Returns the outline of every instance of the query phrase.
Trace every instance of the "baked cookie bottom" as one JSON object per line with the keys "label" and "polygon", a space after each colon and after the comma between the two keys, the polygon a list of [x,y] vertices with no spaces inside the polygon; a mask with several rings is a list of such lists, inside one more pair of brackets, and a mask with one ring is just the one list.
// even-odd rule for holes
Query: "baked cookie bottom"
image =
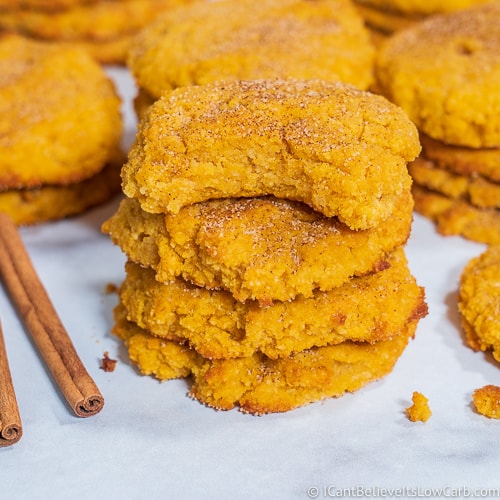
{"label": "baked cookie bottom", "polygon": [[63,186],[51,185],[45,185],[39,188],[14,190],[0,191],[0,212],[9,214],[17,225],[29,225],[56,220],[76,215],[108,201],[121,191],[121,180],[120,175],[121,163],[114,163],[108,165],[97,174],[83,181],[73,184]]}
{"label": "baked cookie bottom", "polygon": [[126,319],[124,309],[119,306],[115,309],[115,325],[112,331],[125,342],[130,359],[144,375],[152,375],[161,380],[192,376],[192,383],[188,394],[207,406],[220,410],[230,410],[237,407],[243,412],[258,415],[276,412],[283,412],[327,398],[337,397],[349,392],[357,391],[367,384],[388,375],[393,369],[416,330],[417,321],[410,322],[392,339],[375,343],[356,343],[347,341],[337,345],[309,349],[278,360],[272,360],[259,354],[248,357],[220,360],[207,360],[188,347],[178,343],[155,337]]}

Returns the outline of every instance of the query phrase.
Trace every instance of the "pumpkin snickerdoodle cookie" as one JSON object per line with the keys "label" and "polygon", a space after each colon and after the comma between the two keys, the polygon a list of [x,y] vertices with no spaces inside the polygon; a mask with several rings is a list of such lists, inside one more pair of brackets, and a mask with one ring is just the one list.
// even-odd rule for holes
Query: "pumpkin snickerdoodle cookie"
{"label": "pumpkin snickerdoodle cookie", "polygon": [[258,415],[275,412],[284,412],[322,399],[341,396],[345,393],[357,391],[367,384],[383,377],[390,373],[403,353],[417,326],[418,318],[408,323],[391,339],[374,343],[346,341],[335,345],[307,349],[279,359],[271,359],[259,353],[246,357],[210,360],[199,355],[190,346],[156,337],[126,319],[126,313],[121,305],[115,308],[115,323],[113,331],[126,345],[130,359],[144,375],[152,375],[161,380],[192,376],[193,380],[189,393],[191,397],[214,409],[229,410],[238,407],[241,411]]}
{"label": "pumpkin snickerdoodle cookie", "polygon": [[387,253],[406,243],[411,228],[413,204],[409,193],[401,198],[396,211],[378,226],[369,230],[352,230],[334,218],[328,218],[304,205],[286,200],[269,198],[230,199],[214,200],[185,207],[177,214],[150,214],[141,209],[137,199],[124,199],[115,214],[103,224],[103,229],[131,260],[154,269],[158,281],[166,283],[178,277],[209,289],[227,289],[240,301],[252,299],[266,305],[275,300],[289,300],[300,294],[309,298],[315,289],[326,290],[342,285],[353,276],[359,276],[385,267]]}
{"label": "pumpkin snickerdoodle cookie", "polygon": [[120,192],[121,183],[120,178],[120,170],[125,156],[119,154],[116,159],[112,161],[96,174],[82,181],[66,185],[53,185],[47,184],[40,187],[0,191],[0,212],[9,214],[14,223],[18,225],[29,225],[52,221],[76,215],[110,200]]}
{"label": "pumpkin snickerdoodle cookie", "polygon": [[307,81],[288,79],[217,82],[212,84],[182,87],[166,93],[152,105],[139,130],[122,173],[124,194],[139,200],[143,209],[153,213],[169,212],[175,214],[184,206],[214,198],[245,197],[269,195],[303,202],[328,217],[335,216],[352,229],[367,229],[376,226],[393,212],[402,195],[410,189],[411,181],[406,165],[420,153],[420,146],[417,131],[404,112],[382,97],[355,88],[341,82]]}
{"label": "pumpkin snickerdoodle cookie", "polygon": [[354,2],[365,21],[368,27],[376,33],[387,36],[409,27],[425,19],[430,16],[446,13],[453,12],[489,2],[490,0],[446,0],[448,1],[437,0],[354,0]]}
{"label": "pumpkin snickerdoodle cookie", "polygon": [[108,161],[115,156],[121,140],[122,131],[121,102],[112,83],[103,70],[86,52],[74,48],[31,41],[14,35],[7,35],[0,38],[0,189],[38,187],[43,184],[68,184],[82,180],[99,172]]}
{"label": "pumpkin snickerdoodle cookie", "polygon": [[450,145],[474,148],[500,148],[500,116],[497,112],[500,104],[500,25],[497,21],[500,14],[500,2],[493,2],[482,6],[434,17],[394,35],[378,54],[376,74],[377,85],[381,93],[403,108],[420,131],[435,139]]}
{"label": "pumpkin snickerdoodle cookie", "polygon": [[126,266],[126,276],[119,293],[121,302],[126,309],[128,318],[155,336],[188,344],[205,358],[214,359],[249,356],[258,351],[273,359],[284,357],[292,353],[317,346],[338,344],[346,340],[361,341],[373,343],[388,339],[399,332],[403,325],[426,310],[423,292],[409,271],[404,251],[400,247],[387,257],[387,268],[364,276],[353,278],[343,285],[325,292],[317,291],[310,297],[299,296],[286,302],[276,302],[262,308],[257,301],[239,302],[226,290],[211,290],[193,285],[181,279],[165,283],[157,282],[153,269],[140,266],[129,261]]}
{"label": "pumpkin snickerdoodle cookie", "polygon": [[468,345],[475,350],[491,350],[494,358],[500,363],[500,298],[498,291],[500,284],[500,245],[495,245],[490,247],[480,255],[470,260],[463,270],[460,281],[458,299],[458,305]]}
{"label": "pumpkin snickerdoodle cookie", "polygon": [[114,85],[101,66],[84,50],[63,45],[32,41],[15,35],[3,35],[0,40],[0,204],[2,211],[9,213],[18,224],[31,224],[76,214],[90,207],[108,200],[120,190],[119,168],[125,157],[121,149],[122,129],[121,102]]}
{"label": "pumpkin snickerdoodle cookie", "polygon": [[110,64],[124,64],[129,49],[137,33],[156,18],[159,13],[170,10],[192,0],[0,0],[0,31],[14,32],[40,41],[63,43],[84,48],[99,62]]}
{"label": "pumpkin snickerdoodle cookie", "polygon": [[180,86],[205,84],[219,80],[247,80],[282,78],[342,80],[365,90],[373,81],[374,48],[361,18],[349,0],[260,0],[256,9],[254,0],[227,0],[223,2],[195,2],[167,13],[149,25],[136,37],[129,53],[128,64],[140,90],[141,100],[151,103],[159,97],[164,90],[170,90]]}

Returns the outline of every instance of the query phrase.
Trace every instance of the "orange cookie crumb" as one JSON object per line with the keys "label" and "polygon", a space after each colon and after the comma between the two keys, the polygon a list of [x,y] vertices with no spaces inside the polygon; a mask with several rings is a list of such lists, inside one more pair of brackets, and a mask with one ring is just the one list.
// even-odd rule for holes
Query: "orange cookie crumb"
{"label": "orange cookie crumb", "polygon": [[103,358],[102,359],[100,368],[106,372],[112,372],[114,371],[116,366],[117,360],[109,358],[109,356],[108,352],[104,352]]}
{"label": "orange cookie crumb", "polygon": [[481,414],[490,418],[500,419],[500,387],[493,385],[486,385],[486,386],[476,389],[473,393],[472,397],[476,410]]}
{"label": "orange cookie crumb", "polygon": [[414,390],[412,397],[412,405],[406,409],[406,413],[410,421],[414,422],[419,421],[425,422],[431,417],[432,413],[428,404],[428,398],[421,393]]}
{"label": "orange cookie crumb", "polygon": [[105,293],[108,294],[112,294],[117,293],[118,289],[118,286],[114,283],[108,283],[105,288]]}

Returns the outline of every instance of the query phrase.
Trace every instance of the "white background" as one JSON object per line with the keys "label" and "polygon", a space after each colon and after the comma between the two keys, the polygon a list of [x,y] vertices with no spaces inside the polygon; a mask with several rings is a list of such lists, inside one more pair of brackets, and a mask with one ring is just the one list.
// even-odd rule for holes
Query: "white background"
{"label": "white background", "polygon": [[[22,441],[11,447],[0,449],[0,500],[92,498],[101,499],[263,499],[328,498],[343,495],[388,496],[384,488],[405,488],[392,496],[433,496],[432,488],[444,488],[443,495],[485,496],[487,488],[496,488],[500,497],[500,422],[476,414],[471,404],[472,390],[490,383],[500,385],[500,366],[488,355],[473,352],[464,343],[456,307],[457,281],[466,262],[486,248],[458,237],[441,237],[430,222],[416,215],[407,253],[412,271],[426,291],[430,314],[420,322],[416,335],[390,375],[356,393],[303,407],[287,413],[255,417],[235,411],[216,412],[187,397],[188,382],[181,380],[161,383],[152,378],[140,376],[129,362],[122,344],[110,334],[116,296],[105,292],[108,283],[119,284],[123,278],[125,257],[100,230],[101,223],[115,212],[119,199],[74,219],[22,229],[21,233],[35,266],[81,358],[105,397],[105,407],[98,415],[85,419],[72,416],[5,295],[0,289],[0,314],[24,430]],[[129,75],[123,70],[111,67],[110,74],[116,78],[123,98],[127,132],[124,143],[129,144],[135,132],[131,100],[135,91]],[[427,423],[411,423],[404,415],[414,389],[428,396],[433,415]],[[98,367],[104,352],[119,360],[114,372],[106,373]]]}

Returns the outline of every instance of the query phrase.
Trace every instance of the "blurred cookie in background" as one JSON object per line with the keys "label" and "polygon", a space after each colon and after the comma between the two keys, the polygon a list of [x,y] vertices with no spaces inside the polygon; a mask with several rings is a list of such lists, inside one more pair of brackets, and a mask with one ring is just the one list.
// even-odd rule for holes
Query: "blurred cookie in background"
{"label": "blurred cookie in background", "polygon": [[[0,200],[2,210],[12,215],[17,223],[31,223],[54,219],[78,212],[100,200],[105,201],[120,188],[118,165],[124,160],[121,143],[123,129],[120,99],[112,82],[98,63],[84,49],[34,41],[14,35],[4,35],[0,39]],[[97,179],[103,179],[102,187]],[[90,187],[91,179],[96,183]]]}
{"label": "blurred cookie in background", "polygon": [[362,19],[349,0],[261,0],[257,7],[253,0],[226,0],[221,2],[195,2],[166,13],[149,25],[134,39],[127,61],[139,89],[138,113],[159,97],[163,91],[182,86],[205,84],[220,80],[242,80],[282,78],[340,80],[364,89],[368,88],[373,79],[374,48]]}
{"label": "blurred cookie in background", "polygon": [[376,40],[382,41],[387,37],[401,30],[405,29],[434,15],[448,13],[487,3],[492,0],[449,0],[445,1],[439,0],[354,0],[355,5],[362,16],[365,20],[367,26],[375,36]]}
{"label": "blurred cookie in background", "polygon": [[435,222],[440,233],[448,235],[460,235],[478,242],[492,244],[500,241],[499,223],[500,189],[500,116],[497,111],[500,107],[500,2],[496,1],[481,6],[436,16],[393,35],[379,51],[376,64],[376,90],[403,108],[420,131],[422,154],[410,168],[414,178],[415,209]]}
{"label": "blurred cookie in background", "polygon": [[62,42],[83,47],[99,62],[109,64],[124,64],[131,41],[138,31],[156,18],[160,13],[190,2],[190,0],[26,0],[0,0],[0,31],[18,33],[34,39],[53,42]]}

